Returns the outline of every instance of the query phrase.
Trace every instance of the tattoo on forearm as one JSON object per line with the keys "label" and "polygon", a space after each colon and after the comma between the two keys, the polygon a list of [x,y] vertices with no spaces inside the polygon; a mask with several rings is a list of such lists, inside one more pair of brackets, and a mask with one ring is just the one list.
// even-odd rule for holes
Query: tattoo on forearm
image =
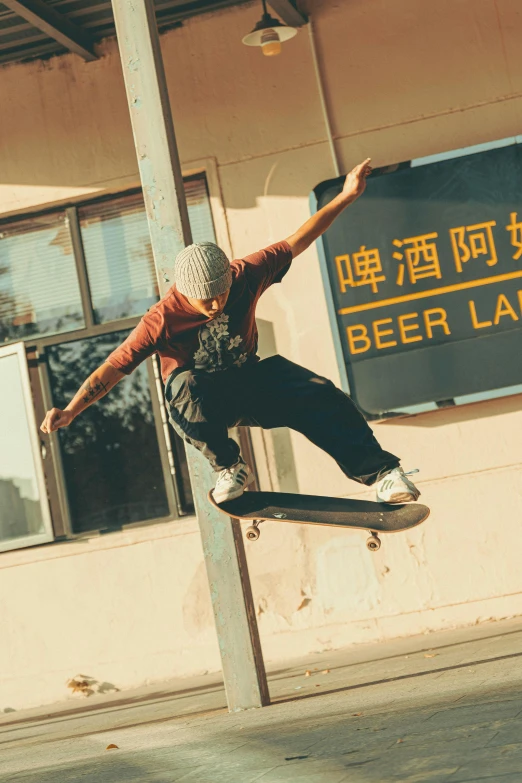
{"label": "tattoo on forearm", "polygon": [[109,385],[102,383],[97,377],[90,377],[80,391],[84,392],[83,402],[87,404],[94,401],[96,399],[109,391]]}

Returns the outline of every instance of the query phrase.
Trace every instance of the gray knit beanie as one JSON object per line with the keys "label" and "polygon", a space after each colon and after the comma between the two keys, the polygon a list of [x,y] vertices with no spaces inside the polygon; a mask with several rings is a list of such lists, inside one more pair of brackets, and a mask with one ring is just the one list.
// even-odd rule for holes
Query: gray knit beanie
{"label": "gray knit beanie", "polygon": [[176,258],[174,276],[177,289],[182,294],[193,299],[210,299],[226,292],[232,285],[232,273],[229,261],[225,253],[215,244],[211,242],[203,242],[190,245],[180,252]]}

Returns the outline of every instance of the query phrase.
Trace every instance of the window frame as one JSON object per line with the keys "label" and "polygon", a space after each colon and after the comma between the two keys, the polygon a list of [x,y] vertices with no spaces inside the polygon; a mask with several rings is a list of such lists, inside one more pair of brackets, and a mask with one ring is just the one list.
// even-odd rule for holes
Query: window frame
{"label": "window frame", "polygon": [[[84,206],[130,198],[142,193],[142,187],[132,187],[120,192],[109,193],[43,209],[0,218],[0,228],[43,215],[63,215],[70,234],[80,292],[84,327],[70,331],[31,336],[24,340],[6,341],[0,349],[0,354],[15,352],[23,357],[24,387],[29,395],[25,402],[29,417],[32,445],[36,444],[35,461],[38,472],[38,486],[46,505],[46,535],[31,536],[30,540],[18,539],[6,548],[0,540],[0,552],[30,546],[99,535],[101,531],[96,529],[79,533],[74,532],[71,518],[61,454],[57,433],[52,433],[46,443],[39,436],[37,419],[53,406],[52,395],[46,353],[47,347],[134,328],[141,319],[140,315],[96,324],[81,231],[79,210]],[[113,531],[174,521],[193,513],[193,508],[185,493],[169,426],[157,356],[146,359],[148,384],[169,509],[167,516],[115,526]],[[215,235],[226,252],[230,252],[230,242],[215,161],[207,160],[193,163],[184,175],[184,181],[200,176],[205,182]],[[44,446],[48,452],[44,465],[41,451]]]}
{"label": "window frame", "polygon": [[20,341],[0,347],[0,360],[7,356],[17,356],[22,388],[24,408],[25,410],[31,448],[35,469],[36,479],[39,495],[39,500],[44,526],[44,532],[8,540],[0,540],[0,552],[4,552],[47,543],[54,541],[55,537],[53,522],[43,464],[45,444],[38,436],[36,414],[31,387],[31,382],[28,359],[24,342]]}
{"label": "window frame", "polygon": [[[107,529],[103,529],[103,533],[153,524],[173,521],[191,513],[189,503],[184,507],[181,502],[182,492],[179,486],[179,470],[177,464],[171,464],[170,456],[172,449],[166,411],[161,384],[161,376],[156,377],[154,366],[158,361],[155,356],[146,360],[147,377],[158,446],[169,510],[169,515],[133,522]],[[53,522],[59,520],[58,525],[54,524],[55,540],[60,538],[73,539],[91,537],[101,532],[99,528],[88,531],[78,532],[74,531],[66,484],[58,433],[54,432],[49,435],[49,444],[56,487],[55,492],[48,491]],[[121,327],[99,331],[93,326],[93,331],[89,330],[89,334],[67,333],[67,339],[58,339],[51,341],[39,341],[27,349],[34,351],[39,367],[39,388],[34,388],[34,406],[45,411],[53,407],[53,403],[46,348],[51,345],[59,345],[96,336],[100,334],[110,334],[115,331],[121,331]],[[139,318],[133,320],[138,323]]]}

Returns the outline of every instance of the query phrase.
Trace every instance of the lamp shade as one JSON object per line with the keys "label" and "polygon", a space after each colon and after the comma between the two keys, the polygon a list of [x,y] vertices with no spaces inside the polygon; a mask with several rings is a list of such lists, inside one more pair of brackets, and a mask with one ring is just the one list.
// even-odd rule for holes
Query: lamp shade
{"label": "lamp shade", "polygon": [[288,40],[297,34],[297,29],[283,24],[279,20],[267,13],[264,13],[261,19],[256,25],[254,29],[242,39],[243,44],[250,46],[263,46],[267,40],[266,31],[273,30],[277,35],[277,39],[281,42]]}

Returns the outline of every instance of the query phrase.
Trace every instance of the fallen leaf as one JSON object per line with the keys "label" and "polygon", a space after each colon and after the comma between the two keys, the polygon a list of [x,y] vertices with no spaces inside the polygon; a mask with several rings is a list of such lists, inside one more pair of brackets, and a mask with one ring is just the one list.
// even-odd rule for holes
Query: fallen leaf
{"label": "fallen leaf", "polygon": [[115,744],[109,744],[106,749],[107,750],[115,749],[119,749],[117,745]]}
{"label": "fallen leaf", "polygon": [[66,683],[68,688],[71,689],[73,695],[79,694],[81,696],[88,697],[94,693],[94,687],[97,683],[96,680],[88,676],[79,674],[70,679]]}
{"label": "fallen leaf", "polygon": [[310,670],[306,670],[304,676],[306,677],[310,677],[312,673],[311,672]]}
{"label": "fallen leaf", "polygon": [[363,713],[361,712],[360,712],[353,714],[354,717],[358,717],[362,715]]}
{"label": "fallen leaf", "polygon": [[325,675],[330,673],[330,669],[326,669],[322,671],[322,674]]}
{"label": "fallen leaf", "polygon": [[404,742],[404,740],[402,739],[398,739],[396,744],[399,744]]}
{"label": "fallen leaf", "polygon": [[424,657],[427,658],[432,658],[437,657],[438,654],[434,653],[432,654],[425,654]]}
{"label": "fallen leaf", "polygon": [[67,687],[71,688],[73,691],[82,690],[89,688],[89,682],[82,680],[74,680],[74,679],[68,682]]}
{"label": "fallen leaf", "polygon": [[316,684],[315,687],[320,687],[320,684]]}

